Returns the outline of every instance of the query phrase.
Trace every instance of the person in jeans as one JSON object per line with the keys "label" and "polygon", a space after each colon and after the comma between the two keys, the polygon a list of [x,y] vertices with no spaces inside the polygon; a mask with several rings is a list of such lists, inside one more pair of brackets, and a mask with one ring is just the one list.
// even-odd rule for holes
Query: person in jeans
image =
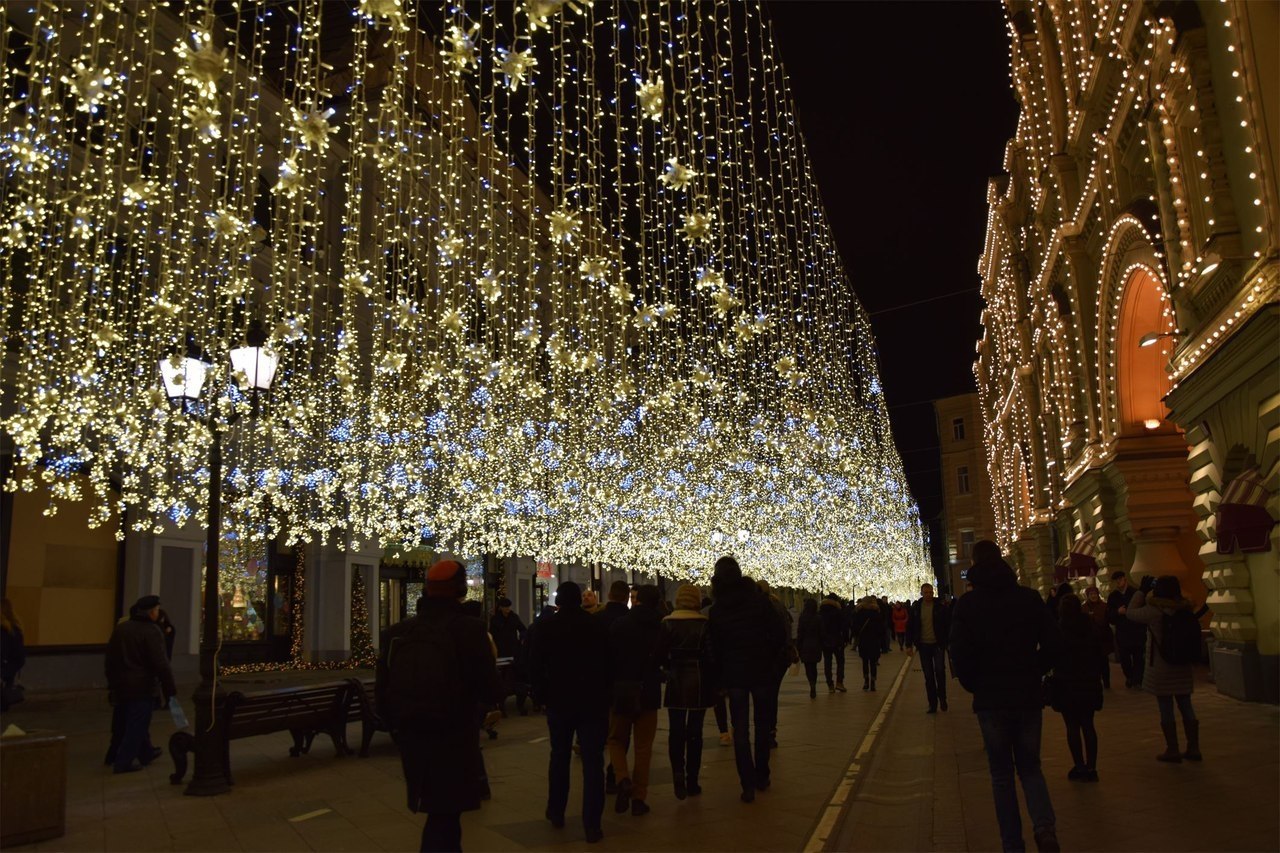
{"label": "person in jeans", "polygon": [[1126,688],[1140,688],[1143,683],[1147,632],[1145,626],[1128,618],[1127,610],[1136,590],[1130,586],[1127,576],[1123,571],[1114,571],[1111,577],[1115,587],[1107,598],[1108,620],[1115,629],[1116,654],[1125,676]]}
{"label": "person in jeans", "polygon": [[[659,589],[653,585],[643,585],[637,589],[637,601],[629,613],[612,624],[609,641],[613,680],[613,702],[609,717],[608,746],[611,764],[617,775],[615,812],[623,813],[630,807],[633,816],[640,816],[651,810],[647,803],[649,770],[661,699],[661,675],[658,664],[658,647],[662,632]],[[627,753],[629,744],[634,745],[634,767],[628,768]]]}
{"label": "person in jeans", "polygon": [[[726,555],[717,561],[712,580],[714,603],[709,618],[713,656],[720,668],[721,683],[727,689],[736,766],[742,791],[740,799],[747,804],[754,801],[756,791],[766,790],[771,785],[769,759],[770,747],[769,712],[774,676],[774,664],[785,647],[785,629],[780,617],[751,579],[743,576],[735,559]],[[750,725],[751,710],[753,706],[756,720],[753,756]]]}
{"label": "person in jeans", "polygon": [[1057,663],[1061,644],[1060,630],[1036,591],[1021,586],[995,543],[985,539],[973,545],[973,564],[968,577],[975,587],[957,602],[949,635],[953,666],[962,686],[973,695],[973,709],[978,718],[990,769],[995,807],[1004,851],[1025,851],[1015,780],[1015,772],[1021,783],[1039,851],[1059,851],[1054,812],[1040,762],[1042,714],[1042,676]]}
{"label": "person in jeans", "polygon": [[570,769],[575,733],[580,741],[583,785],[582,818],[587,843],[597,843],[603,836],[601,825],[605,798],[603,756],[608,728],[610,686],[608,638],[603,621],[581,609],[581,588],[574,582],[561,583],[557,589],[556,599],[559,609],[539,624],[529,661],[530,675],[536,701],[545,706],[551,751],[549,764],[546,818],[557,828],[563,828],[570,787]]}
{"label": "person in jeans", "polygon": [[[1160,714],[1161,727],[1166,743],[1166,750],[1157,756],[1158,761],[1176,763],[1182,760],[1200,761],[1199,724],[1190,698],[1194,687],[1193,666],[1189,663],[1174,663],[1166,659],[1162,650],[1165,646],[1164,617],[1180,610],[1192,610],[1193,604],[1182,596],[1179,579],[1171,574],[1153,580],[1150,576],[1143,579],[1142,588],[1131,597],[1127,610],[1126,618],[1151,630],[1153,642],[1144,674],[1142,688],[1156,696]],[[1175,702],[1183,722],[1187,739],[1186,753],[1179,752],[1177,724],[1174,714]],[[1199,618],[1206,610],[1194,614]]]}
{"label": "person in jeans", "polygon": [[708,617],[701,613],[701,594],[697,587],[685,583],[677,589],[674,611],[663,619],[658,660],[667,673],[664,704],[668,711],[669,729],[669,757],[672,769],[675,796],[679,800],[702,793],[699,781],[706,710],[714,704],[716,693]]}
{"label": "person in jeans", "polygon": [[943,712],[948,709],[946,686],[946,660],[950,629],[950,607],[935,598],[933,585],[926,583],[921,586],[921,599],[912,604],[909,610],[907,634],[907,645],[918,653],[924,676],[928,706],[927,713],[935,713],[940,708]]}
{"label": "person in jeans", "polygon": [[139,771],[161,755],[162,751],[151,743],[149,729],[158,694],[163,703],[176,694],[176,686],[165,650],[164,637],[156,623],[160,612],[160,598],[150,594],[139,599],[130,610],[130,617],[116,624],[108,643],[105,661],[105,672],[113,705],[112,748],[107,756],[117,774]]}

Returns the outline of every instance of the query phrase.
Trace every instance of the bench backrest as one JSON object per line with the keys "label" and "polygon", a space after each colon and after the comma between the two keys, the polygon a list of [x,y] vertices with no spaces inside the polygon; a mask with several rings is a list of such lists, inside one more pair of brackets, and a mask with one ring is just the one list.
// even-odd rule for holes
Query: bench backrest
{"label": "bench backrest", "polygon": [[227,724],[230,739],[291,729],[327,730],[337,721],[346,719],[345,707],[351,703],[350,687],[345,681],[305,687],[284,688],[246,693],[234,692],[227,698]]}

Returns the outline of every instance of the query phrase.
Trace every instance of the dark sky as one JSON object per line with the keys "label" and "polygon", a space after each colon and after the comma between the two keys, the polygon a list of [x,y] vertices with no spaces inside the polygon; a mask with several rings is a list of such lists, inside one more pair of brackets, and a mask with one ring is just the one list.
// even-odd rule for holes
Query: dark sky
{"label": "dark sky", "polygon": [[980,333],[977,262],[983,245],[987,211],[985,196],[987,178],[1000,173],[1004,146],[1015,130],[1017,107],[1009,82],[1009,43],[999,2],[897,2],[774,0],[768,4],[777,46],[789,77],[816,179],[848,274],[872,321],[894,435],[923,518],[934,519],[941,511],[938,441],[931,400],[974,390],[974,345]]}

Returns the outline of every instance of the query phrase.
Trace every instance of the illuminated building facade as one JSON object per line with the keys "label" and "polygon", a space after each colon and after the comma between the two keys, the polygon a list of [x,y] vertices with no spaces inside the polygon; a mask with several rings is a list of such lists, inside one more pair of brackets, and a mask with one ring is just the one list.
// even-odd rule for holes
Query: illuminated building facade
{"label": "illuminated building facade", "polygon": [[934,410],[940,449],[940,472],[943,502],[943,525],[947,563],[946,582],[951,593],[959,597],[965,590],[965,576],[972,560],[972,547],[975,541],[995,539],[995,525],[992,488],[987,466],[983,432],[983,420],[978,393],[968,393],[934,401]]}
{"label": "illuminated building facade", "polygon": [[1021,108],[1016,134],[1005,149],[1004,172],[988,185],[989,222],[979,268],[985,302],[976,365],[998,536],[1025,583],[1044,589],[1057,580],[1095,576],[1105,595],[1111,571],[1178,576],[1187,597],[1210,604],[1211,658],[1218,689],[1235,696],[1276,702],[1280,637],[1276,518],[1280,517],[1280,288],[1277,159],[1280,131],[1277,4],[1241,2],[1113,3],[1074,1],[1046,3],[1007,2],[1013,87]]}

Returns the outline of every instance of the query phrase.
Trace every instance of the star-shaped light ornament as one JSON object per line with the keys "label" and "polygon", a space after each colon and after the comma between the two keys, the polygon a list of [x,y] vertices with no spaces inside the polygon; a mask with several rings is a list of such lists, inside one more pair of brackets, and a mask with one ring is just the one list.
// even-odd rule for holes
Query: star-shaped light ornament
{"label": "star-shaped light ornament", "polygon": [[187,119],[186,127],[194,131],[198,141],[208,143],[222,138],[221,113],[215,102],[207,99],[202,100],[188,105],[184,112]]}
{"label": "star-shaped light ornament", "polygon": [[629,376],[623,376],[617,380],[614,386],[614,399],[620,403],[635,394],[637,385]]}
{"label": "star-shaped light ornament", "polygon": [[562,208],[549,214],[548,218],[553,241],[562,242],[569,244],[573,244],[579,235],[582,223],[580,218],[572,211],[567,208]]}
{"label": "star-shaped light ornament", "polygon": [[710,268],[700,268],[697,274],[696,281],[696,286],[699,290],[712,292],[724,289],[726,286],[726,279],[721,271]]}
{"label": "star-shaped light ornament", "polygon": [[78,59],[72,66],[72,76],[63,76],[62,81],[73,88],[77,97],[77,111],[91,112],[99,105],[114,77],[110,70],[99,69]]}
{"label": "star-shaped light ornament", "polygon": [[344,275],[342,281],[345,289],[351,290],[367,297],[372,295],[372,290],[368,284],[369,278],[367,274],[357,270],[349,270]]}
{"label": "star-shaped light ornament", "polygon": [[654,328],[658,325],[659,316],[655,308],[648,306],[643,306],[635,313],[635,323],[638,329],[647,330]]}
{"label": "star-shaped light ornament", "polygon": [[92,238],[94,231],[94,227],[90,210],[83,206],[77,208],[71,222],[71,231],[72,235],[81,240],[87,240]]}
{"label": "star-shaped light ornament", "polygon": [[466,247],[465,240],[449,228],[442,230],[437,244],[437,248],[443,263],[447,266],[462,257]]}
{"label": "star-shaped light ornament", "polygon": [[691,378],[694,384],[700,386],[705,386],[710,383],[713,377],[709,369],[702,365],[696,365],[691,374]]}
{"label": "star-shaped light ornament", "polygon": [[725,317],[732,311],[741,305],[741,301],[736,298],[726,289],[721,289],[716,292],[713,297],[715,310],[721,317]]}
{"label": "star-shaped light ornament", "polygon": [[293,197],[303,185],[303,179],[302,170],[296,158],[291,157],[280,162],[278,169],[278,178],[274,188],[276,193],[287,197]]}
{"label": "star-shaped light ornament", "polygon": [[467,31],[456,25],[451,25],[445,39],[448,46],[440,50],[440,55],[451,68],[456,76],[477,66],[477,48],[474,41],[474,37],[480,27],[477,22]]}
{"label": "star-shaped light ornament", "polygon": [[505,84],[509,90],[514,91],[525,82],[526,75],[537,66],[537,59],[533,56],[531,48],[524,51],[509,51],[503,48],[498,48],[499,61],[495,64],[495,72],[503,74],[505,78]]}
{"label": "star-shaped light ornament", "polygon": [[534,318],[528,318],[522,325],[516,334],[527,346],[534,347],[538,345],[540,338],[539,328],[537,322]]}
{"label": "star-shaped light ornament", "polygon": [[123,340],[123,337],[116,331],[112,325],[105,323],[93,331],[93,338],[99,351],[105,351],[113,344]]}
{"label": "star-shaped light ornament", "polygon": [[273,337],[283,343],[288,344],[296,343],[305,340],[305,319],[294,314],[278,323],[273,332]]}
{"label": "star-shaped light ornament", "polygon": [[360,0],[360,13],[367,19],[377,23],[388,23],[398,27],[404,27],[404,13],[401,0]]}
{"label": "star-shaped light ornament", "polygon": [[641,84],[638,88],[638,100],[642,115],[646,118],[653,120],[660,120],[663,112],[665,96],[664,83],[660,77],[652,77],[648,82]]}
{"label": "star-shaped light ornament", "polygon": [[634,300],[634,295],[630,288],[629,284],[625,282],[618,282],[610,285],[610,294],[614,300],[623,305],[629,304]]}
{"label": "star-shaped light ornament", "polygon": [[610,265],[607,259],[599,256],[583,258],[579,265],[579,270],[584,280],[606,283]]}
{"label": "star-shaped light ornament", "polygon": [[797,384],[800,376],[795,357],[790,355],[785,355],[777,360],[774,365],[776,371],[780,378],[786,380],[792,384]]}
{"label": "star-shaped light ornament", "polygon": [[386,373],[397,373],[403,368],[406,362],[406,355],[403,353],[389,351],[385,354],[378,367],[379,372]]}
{"label": "star-shaped light ornament", "polygon": [[124,201],[131,204],[145,204],[157,198],[159,188],[155,181],[145,178],[139,178],[125,185],[123,192]]}
{"label": "star-shaped light ornament", "polygon": [[230,68],[227,49],[217,50],[214,45],[212,34],[205,30],[196,30],[191,35],[192,45],[180,44],[178,50],[179,56],[184,64],[180,72],[195,85],[200,95],[207,97],[215,97],[217,93],[217,84]]}
{"label": "star-shaped light ornament", "polygon": [[522,5],[522,10],[528,19],[529,32],[534,32],[540,29],[551,30],[551,19],[560,14],[564,7],[568,7],[574,11],[580,13],[584,7],[591,7],[593,0],[546,0],[526,0]]}
{"label": "star-shaped light ornament", "polygon": [[240,218],[224,208],[206,214],[206,218],[216,240],[223,241],[230,241],[246,231],[246,225]]}
{"label": "star-shaped light ornament", "polygon": [[448,308],[441,316],[440,325],[454,335],[460,334],[465,326],[465,318],[463,314],[455,308]]}
{"label": "star-shaped light ornament", "polygon": [[660,180],[667,189],[678,190],[685,190],[699,173],[691,167],[680,163],[677,157],[672,157],[666,161],[666,166]]}
{"label": "star-shaped light ornament", "polygon": [[702,212],[693,212],[685,215],[683,229],[686,237],[690,242],[709,241],[712,236],[712,230],[715,219],[714,211],[704,211]]}
{"label": "star-shaped light ornament", "polygon": [[488,302],[494,303],[502,296],[503,288],[499,275],[495,274],[492,270],[486,270],[485,273],[476,280],[476,290],[481,293]]}
{"label": "star-shaped light ornament", "polygon": [[300,141],[301,147],[322,152],[326,150],[331,135],[338,129],[329,123],[329,119],[335,114],[335,110],[331,108],[323,110],[318,109],[307,111],[298,110],[295,106],[294,111],[294,129]]}

